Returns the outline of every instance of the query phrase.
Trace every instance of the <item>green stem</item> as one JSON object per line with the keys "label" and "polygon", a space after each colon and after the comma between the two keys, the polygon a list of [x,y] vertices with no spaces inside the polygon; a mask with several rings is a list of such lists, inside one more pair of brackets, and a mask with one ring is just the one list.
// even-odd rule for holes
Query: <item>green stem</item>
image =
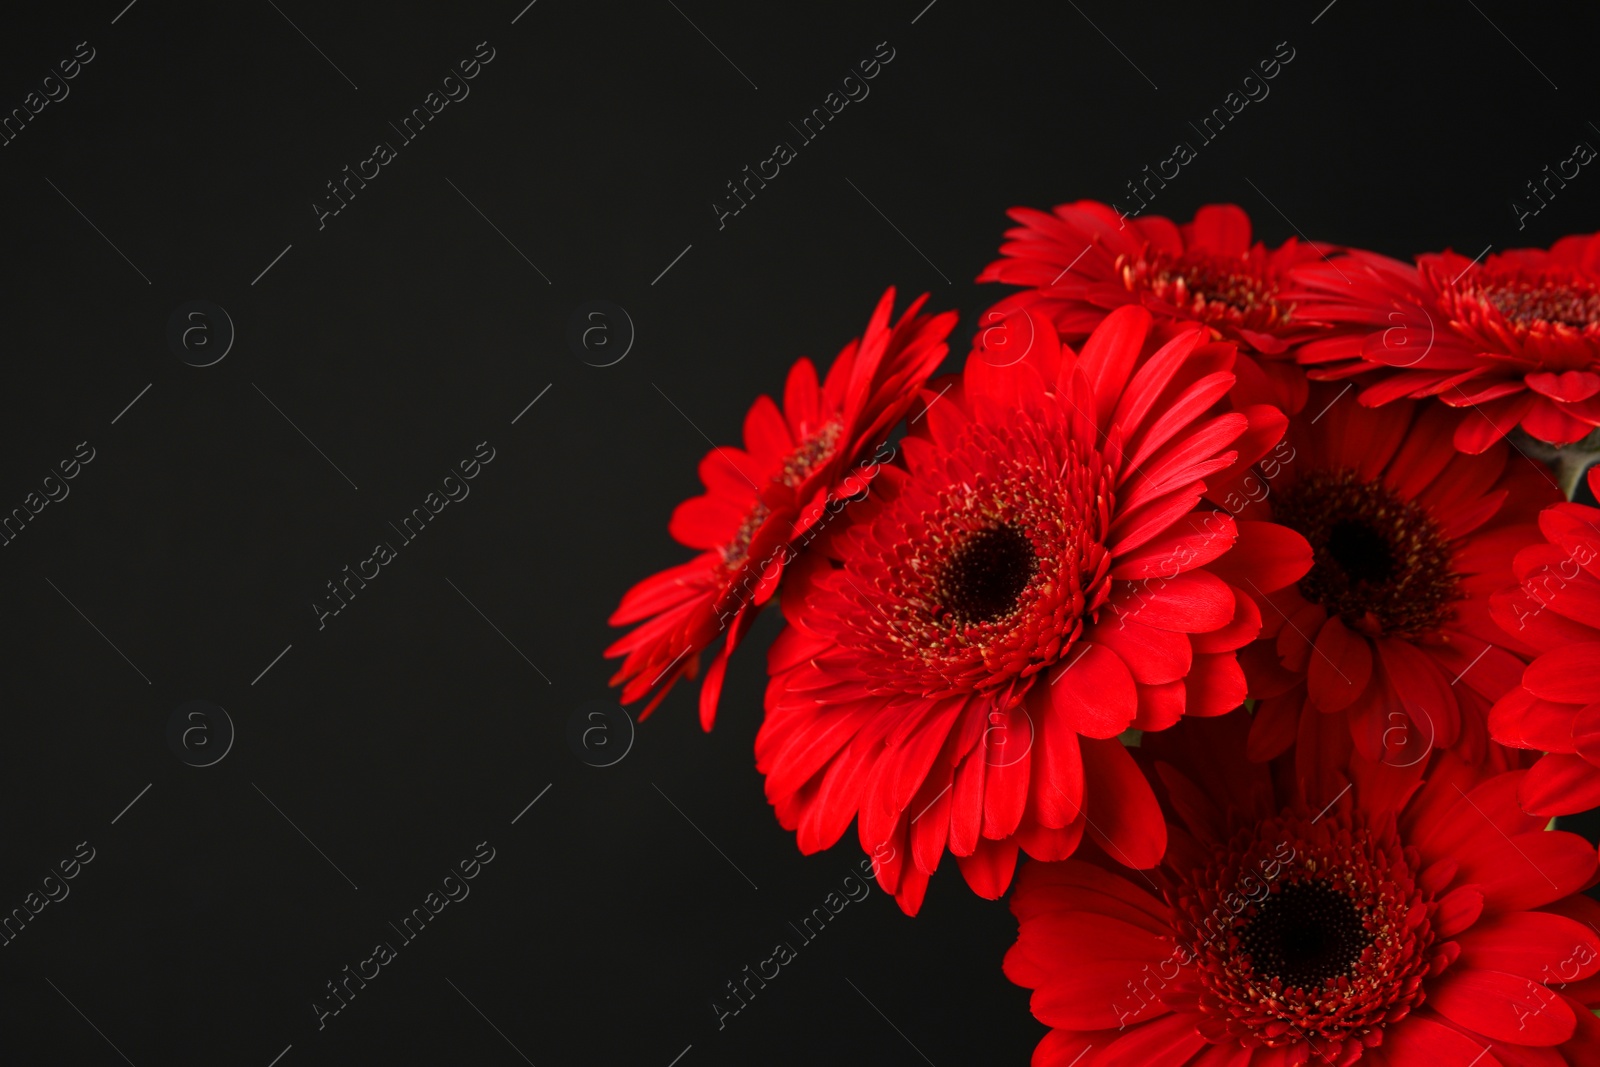
{"label": "green stem", "polygon": [[1518,427],[1508,439],[1520,451],[1551,466],[1564,496],[1569,500],[1573,499],[1587,469],[1600,459],[1600,429],[1580,440],[1563,446],[1555,446],[1531,437]]}

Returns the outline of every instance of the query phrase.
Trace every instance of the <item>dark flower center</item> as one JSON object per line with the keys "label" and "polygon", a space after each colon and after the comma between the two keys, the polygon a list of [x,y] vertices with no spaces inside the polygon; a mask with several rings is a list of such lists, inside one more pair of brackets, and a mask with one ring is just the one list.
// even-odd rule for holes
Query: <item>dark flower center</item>
{"label": "dark flower center", "polygon": [[755,536],[770,514],[770,509],[764,504],[758,501],[753,506],[732,539],[722,549],[723,563],[728,570],[735,571],[742,567],[748,559],[750,547]]}
{"label": "dark flower center", "polygon": [[980,623],[999,620],[1017,609],[1021,595],[1038,568],[1038,559],[1031,540],[1015,525],[1004,524],[974,531],[955,549],[942,569],[938,583],[940,605],[960,623]]}
{"label": "dark flower center", "polygon": [[832,457],[838,445],[843,428],[839,421],[830,421],[808,439],[802,442],[786,460],[778,477],[787,487],[796,487]]}
{"label": "dark flower center", "polygon": [[872,514],[839,540],[843,564],[832,579],[831,591],[844,601],[837,619],[837,640],[855,659],[860,680],[872,693],[915,694],[992,691],[1015,687],[1054,664],[1109,596],[1109,564],[1103,538],[1117,504],[1112,469],[1099,454],[1075,441],[1066,417],[1053,407],[1040,412],[1016,411],[1004,429],[972,421],[955,441],[908,464],[908,475]]}
{"label": "dark flower center", "polygon": [[1125,285],[1131,292],[1144,291],[1207,325],[1239,327],[1266,333],[1287,323],[1292,307],[1276,300],[1276,285],[1262,275],[1244,258],[1215,256],[1199,251],[1188,251],[1181,256],[1159,253],[1135,260],[1126,259],[1118,265]]}
{"label": "dark flower center", "polygon": [[[1438,306],[1452,328],[1462,331],[1486,352],[1515,357],[1542,371],[1593,370],[1600,368],[1600,273],[1581,264],[1551,261],[1539,266],[1525,265],[1512,258],[1490,256],[1484,265],[1457,270],[1451,260],[1422,261],[1418,266],[1430,288],[1438,295]],[[1429,315],[1428,330],[1434,329]]]}
{"label": "dark flower center", "polygon": [[1243,949],[1249,953],[1256,974],[1281,980],[1284,987],[1315,988],[1332,979],[1349,973],[1373,938],[1364,928],[1362,916],[1350,897],[1325,883],[1309,881],[1286,885],[1266,899],[1240,936]]}
{"label": "dark flower center", "polygon": [[1450,605],[1459,598],[1459,580],[1452,570],[1449,541],[1429,515],[1417,505],[1398,497],[1380,483],[1364,481],[1352,470],[1312,471],[1282,493],[1273,512],[1275,520],[1301,533],[1311,545],[1315,564],[1299,584],[1300,593],[1352,627],[1370,636],[1410,636],[1436,629],[1450,617]]}
{"label": "dark flower center", "polygon": [[1582,329],[1600,323],[1600,290],[1592,283],[1580,278],[1536,278],[1514,277],[1497,280],[1481,289],[1482,298],[1508,319],[1519,326],[1532,326],[1543,323]]}
{"label": "dark flower center", "polygon": [[1381,583],[1393,577],[1396,563],[1387,540],[1380,532],[1359,521],[1342,520],[1332,525],[1327,538],[1328,553],[1341,570],[1355,583]]}
{"label": "dark flower center", "polygon": [[[1200,1014],[1196,1026],[1211,1043],[1280,1048],[1301,1044],[1306,1050],[1280,1062],[1350,1065],[1381,1040],[1381,1029],[1413,1011],[1424,1000],[1423,977],[1441,972],[1450,960],[1435,951],[1434,896],[1412,873],[1418,856],[1401,841],[1393,819],[1372,825],[1356,812],[1330,808],[1318,814],[1291,809],[1252,825],[1242,825],[1199,867],[1178,870],[1168,897],[1174,911],[1174,954],[1158,976],[1196,990]],[[1134,1001],[1120,1001],[1119,1010],[1140,1019],[1161,999],[1145,1000],[1134,987]],[[1173,976],[1173,965],[1195,978]]]}
{"label": "dark flower center", "polygon": [[[835,420],[829,422],[808,438],[802,441],[785,459],[772,478],[792,490],[801,486],[807,478],[831,459],[838,446],[843,427]],[[754,503],[732,538],[721,550],[725,569],[736,572],[747,563],[752,542],[771,513],[771,509],[759,500]]]}

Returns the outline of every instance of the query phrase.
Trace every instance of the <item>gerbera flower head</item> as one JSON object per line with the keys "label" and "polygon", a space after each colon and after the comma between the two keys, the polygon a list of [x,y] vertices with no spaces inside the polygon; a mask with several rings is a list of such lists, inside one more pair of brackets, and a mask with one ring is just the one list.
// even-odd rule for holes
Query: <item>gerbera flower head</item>
{"label": "gerbera flower head", "polygon": [[1033,990],[1032,1011],[1052,1031],[1035,1051],[1033,1067],[1288,1067],[1294,1065],[1421,1067],[1556,1066],[1594,1063],[1600,1055],[1600,1026],[1590,1008],[1600,1002],[1600,906],[1580,892],[1596,880],[1596,849],[1578,835],[1543,829],[1545,820],[1522,813],[1515,796],[1526,771],[1469,767],[1447,753],[1434,753],[1425,776],[1353,756],[1336,767],[1332,794],[1305,791],[1293,776],[1243,758],[1248,715],[1241,711],[1219,719],[1185,721],[1169,733],[1147,736],[1141,758],[1161,793],[1171,843],[1162,866],[1146,875],[1083,859],[1025,865],[1011,902],[1021,930],[1003,965],[1008,978]]}
{"label": "gerbera flower head", "polygon": [[1257,358],[1276,385],[1279,405],[1293,414],[1304,404],[1305,378],[1286,357],[1290,347],[1320,333],[1321,327],[1280,294],[1280,284],[1290,267],[1324,258],[1324,247],[1291,238],[1275,250],[1252,240],[1251,221],[1243,210],[1232,204],[1202,206],[1191,222],[1180,225],[1155,214],[1129,218],[1105,204],[1086,200],[1057,206],[1049,213],[1023,207],[1008,212],[1019,225],[1007,232],[1000,258],[986,267],[977,279],[1027,287],[1026,291],[1007,298],[985,317],[984,326],[1023,306],[1037,305],[1053,320],[1063,339],[1075,342],[1088,334],[1113,308],[1136,303],[1166,322],[1203,324],[1216,339],[1234,340],[1245,355]]}
{"label": "gerbera flower head", "polygon": [[[1184,715],[1221,715],[1245,697],[1235,650],[1255,636],[1260,617],[1244,581],[1272,590],[1297,579],[1311,562],[1302,539],[1270,523],[1238,522],[1202,498],[1278,441],[1286,419],[1272,406],[1230,407],[1235,348],[1193,327],[1159,348],[1150,342],[1152,316],[1138,306],[1114,310],[1077,353],[1060,344],[1049,321],[1031,310],[1002,336],[984,330],[962,373],[929,399],[903,444],[904,466],[885,466],[850,521],[798,569],[782,603],[788,625],[770,649],[766,716],[756,742],[757,765],[780,820],[807,854],[835,844],[853,818],[882,883],[909,913],[917,911],[930,876],[947,847],[976,891],[992,898],[1006,890],[1019,848],[1046,858],[1070,854],[1086,833],[1133,867],[1151,866],[1162,854],[1164,836],[1153,798],[1118,736],[1127,728],[1162,729]],[[1020,355],[1005,339],[1030,338]]]}
{"label": "gerbera flower head", "polygon": [[1434,397],[1462,413],[1453,440],[1462,451],[1481,452],[1518,425],[1534,439],[1558,446],[1577,442],[1600,424],[1600,234],[1562,238],[1549,249],[1518,249],[1489,255],[1478,262],[1450,251],[1418,256],[1414,267],[1373,253],[1357,252],[1295,269],[1287,287],[1304,312],[1334,324],[1331,335],[1306,345],[1297,354],[1313,378],[1333,379],[1363,373],[1361,401],[1375,407],[1397,399]]}
{"label": "gerbera flower head", "polygon": [[[1520,799],[1530,813],[1547,816],[1571,814],[1600,806],[1600,509],[1563,501],[1544,510],[1538,518],[1542,538],[1515,555],[1516,584],[1494,597],[1493,615],[1508,634],[1539,652],[1507,694],[1493,707],[1489,722],[1494,739],[1505,745],[1544,752],[1523,782]],[[1590,489],[1600,489],[1600,467],[1589,472]]]}
{"label": "gerbera flower head", "polygon": [[1257,704],[1249,750],[1256,760],[1272,759],[1300,737],[1300,757],[1314,763],[1320,750],[1312,738],[1335,731],[1354,741],[1367,758],[1414,765],[1434,746],[1452,747],[1470,764],[1485,758],[1487,710],[1519,677],[1528,646],[1503,632],[1489,617],[1490,598],[1511,581],[1511,555],[1537,537],[1538,508],[1560,497],[1547,471],[1501,442],[1477,455],[1460,454],[1451,446],[1452,414],[1440,406],[1403,400],[1378,411],[1359,404],[1349,389],[1317,384],[1302,418],[1294,420],[1285,439],[1290,450],[1261,471],[1259,488],[1243,513],[1284,524],[1308,538],[1316,563],[1298,583],[1264,598],[1262,639],[1241,654]]}
{"label": "gerbera flower head", "polygon": [[701,554],[636,584],[609,619],[613,626],[638,625],[606,650],[606,656],[624,659],[611,684],[623,686],[623,703],[651,697],[640,718],[652,712],[679,678],[698,676],[701,653],[723,632],[727,637],[707,671],[700,690],[700,719],[705,730],[713,724],[727,661],[759,611],[772,597],[786,567],[831,515],[833,497],[859,492],[866,463],[898,423],[948,351],[946,341],[956,314],[921,315],[926,296],[915,300],[892,325],[893,287],[879,301],[863,334],[841,351],[821,384],[810,360],[802,356],[788,373],[782,408],[766,395],[758,398],[744,420],[744,447],[714,447],[698,465],[705,491],[676,508],[669,527],[672,537]]}

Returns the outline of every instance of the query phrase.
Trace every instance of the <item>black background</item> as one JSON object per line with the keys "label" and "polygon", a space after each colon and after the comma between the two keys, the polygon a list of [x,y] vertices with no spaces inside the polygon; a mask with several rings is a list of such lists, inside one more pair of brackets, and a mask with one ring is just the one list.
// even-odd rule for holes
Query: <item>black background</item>
{"label": "black background", "polygon": [[[1296,232],[1393,253],[1531,245],[1600,227],[1600,176],[1591,165],[1519,233],[1511,199],[1582,139],[1596,145],[1592,5],[1347,0],[1243,5],[726,3],[719,0],[601,4],[497,2],[355,6],[260,0],[206,6],[116,1],[8,13],[0,44],[0,110],[10,110],[84,39],[97,56],[0,156],[4,220],[0,512],[16,507],[83,440],[96,459],[0,553],[0,600],[6,612],[4,775],[0,777],[0,911],[10,911],[82,840],[97,857],[0,955],[0,1058],[9,1063],[249,1064],[407,1063],[518,1064],[535,1064],[1020,1063],[1043,1032],[998,966],[1015,930],[1006,906],[974,898],[947,862],[914,921],[879,892],[846,911],[721,1032],[709,1002],[839,884],[861,858],[852,832],[829,854],[802,858],[769,812],[752,759],[770,617],[732,667],[716,732],[700,733],[689,687],[676,691],[614,767],[587,767],[567,742],[568,720],[606,692],[606,616],[630,583],[685,556],[664,531],[708,442],[735,442],[746,407],[802,354],[830,361],[889,283],[962,311],[951,367],[996,289],[969,282],[996,251],[1009,205],[1123,197],[1123,182],[1159,160],[1284,40],[1296,57],[1152,205],[1182,220],[1204,202],[1238,201],[1272,244]],[[497,853],[471,887],[319,1033],[311,1004],[484,839]],[[311,603],[485,439],[497,457],[400,557],[320,632]],[[884,40],[895,57],[826,131],[720,232],[711,203]],[[483,40],[496,56],[455,102],[319,232],[312,203]],[[168,315],[193,298],[222,305],[238,330],[232,353],[214,367],[187,367],[166,344]],[[238,737],[220,764],[186,767],[166,745],[168,716],[195,697],[226,707]],[[638,341],[615,367],[586,366],[565,340],[573,309],[597,297],[625,307]]]}

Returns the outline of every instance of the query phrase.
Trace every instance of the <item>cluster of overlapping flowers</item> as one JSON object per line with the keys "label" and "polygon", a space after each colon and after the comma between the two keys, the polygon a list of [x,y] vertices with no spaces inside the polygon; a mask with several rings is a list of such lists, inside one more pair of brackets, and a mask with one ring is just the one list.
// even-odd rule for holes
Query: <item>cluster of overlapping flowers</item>
{"label": "cluster of overlapping flowers", "polygon": [[782,612],[755,755],[778,819],[807,854],[833,846],[853,823],[882,885],[912,915],[946,851],[981,897],[1010,896],[1021,932],[1004,965],[1048,1027],[1035,1066],[1403,1064],[1530,1067],[1600,1063],[1600,907],[1583,892],[1600,880],[1595,849],[1550,818],[1600,806],[1600,510],[1568,501],[1600,421],[1600,234],[1472,260],[1447,252],[1400,262],[1362,250],[1294,241],[1269,251],[1236,206],[1207,206],[1185,225],[1081,203],[1023,211],[982,280],[1020,287],[983,315],[961,371],[936,378],[956,316],[925,314],[920,299],[894,319],[892,289],[822,379],[806,358],[792,366],[780,403],[761,396],[744,419],[744,447],[714,448],[699,466],[705,492],[678,507],[669,531],[699,555],[632,588],[614,615],[623,699],[656,705],[679,678],[698,679],[701,724],[712,727],[728,659],[769,601]]}

